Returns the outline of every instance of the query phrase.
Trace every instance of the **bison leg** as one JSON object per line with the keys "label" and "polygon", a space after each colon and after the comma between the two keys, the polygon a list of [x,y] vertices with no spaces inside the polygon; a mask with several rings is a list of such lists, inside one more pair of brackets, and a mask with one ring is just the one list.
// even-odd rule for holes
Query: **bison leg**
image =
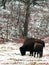
{"label": "bison leg", "polygon": [[36,56],[36,52],[34,52],[34,58]]}
{"label": "bison leg", "polygon": [[37,54],[37,58],[39,54],[39,53],[38,51]]}
{"label": "bison leg", "polygon": [[40,53],[40,57],[44,56],[43,55],[43,48]]}
{"label": "bison leg", "polygon": [[32,55],[32,51],[30,51],[30,57]]}

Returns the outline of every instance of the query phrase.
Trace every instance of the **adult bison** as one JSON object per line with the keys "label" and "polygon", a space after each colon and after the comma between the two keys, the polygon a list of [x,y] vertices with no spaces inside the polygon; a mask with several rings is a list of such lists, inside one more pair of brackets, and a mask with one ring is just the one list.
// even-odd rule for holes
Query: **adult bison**
{"label": "adult bison", "polygon": [[26,38],[22,47],[20,47],[20,49],[21,55],[25,55],[27,50],[28,51],[29,51],[31,56],[32,54],[33,56],[33,48],[34,44],[33,39],[35,38]]}
{"label": "adult bison", "polygon": [[[21,52],[21,55],[25,55],[26,54],[26,51],[29,51],[30,52],[30,55],[33,55],[33,52],[35,52],[36,49],[38,49],[36,47],[39,45],[36,45],[36,42],[37,44],[41,44],[42,45],[42,47],[45,47],[45,44],[43,40],[40,39],[35,39],[35,38],[26,38],[22,47],[20,47],[20,52]],[[34,47],[36,45],[36,47]],[[38,48],[40,48],[38,47]],[[37,51],[36,51],[37,52]]]}

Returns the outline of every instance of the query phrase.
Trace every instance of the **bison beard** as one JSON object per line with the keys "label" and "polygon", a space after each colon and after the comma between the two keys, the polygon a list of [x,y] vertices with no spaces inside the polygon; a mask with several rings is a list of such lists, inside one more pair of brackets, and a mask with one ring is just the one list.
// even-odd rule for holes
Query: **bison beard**
{"label": "bison beard", "polygon": [[[25,55],[27,50],[28,51],[30,52],[30,56],[31,54],[32,56],[34,51],[35,53],[34,57],[35,56],[37,51],[37,55],[39,53],[42,58],[43,53],[42,55],[43,51],[43,47],[45,47],[45,42],[44,41],[40,39],[30,38],[26,38],[22,47],[20,47],[20,49],[21,55]],[[40,50],[37,49],[41,48],[40,49]],[[42,51],[41,52],[41,50],[42,50]]]}

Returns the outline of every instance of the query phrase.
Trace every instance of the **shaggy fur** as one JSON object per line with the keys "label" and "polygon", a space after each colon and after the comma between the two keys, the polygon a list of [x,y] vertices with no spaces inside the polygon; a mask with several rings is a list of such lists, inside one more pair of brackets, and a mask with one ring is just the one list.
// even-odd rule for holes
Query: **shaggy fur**
{"label": "shaggy fur", "polygon": [[37,57],[42,57],[43,55],[43,45],[41,44],[35,43],[34,46],[34,57],[35,57],[37,53]]}
{"label": "shaggy fur", "polygon": [[[30,52],[30,56],[31,54],[32,56],[34,51],[35,53],[34,57],[36,54],[36,52],[40,54],[41,58],[43,54],[43,47],[45,47],[45,42],[44,41],[40,39],[30,38],[26,38],[22,47],[20,47],[20,49],[21,55],[25,55],[28,50]],[[41,50],[38,50],[39,49]]]}

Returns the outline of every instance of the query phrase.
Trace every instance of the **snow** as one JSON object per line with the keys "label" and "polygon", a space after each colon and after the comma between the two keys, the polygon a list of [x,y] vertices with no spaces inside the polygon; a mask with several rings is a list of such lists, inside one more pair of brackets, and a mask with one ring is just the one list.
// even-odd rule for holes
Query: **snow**
{"label": "snow", "polygon": [[41,58],[34,57],[36,58],[32,57],[34,56],[29,56],[29,52],[27,52],[25,56],[21,56],[21,54],[19,50],[19,49],[22,45],[20,42],[19,44],[12,42],[6,42],[6,44],[1,44],[0,47],[0,65],[29,65],[33,64],[42,65],[43,64],[44,65],[48,64],[47,65],[49,64],[49,44],[47,42],[45,48],[44,47],[43,57]]}
{"label": "snow", "polygon": [[10,11],[6,9],[1,9],[0,7],[0,13],[5,13],[10,14]]}

